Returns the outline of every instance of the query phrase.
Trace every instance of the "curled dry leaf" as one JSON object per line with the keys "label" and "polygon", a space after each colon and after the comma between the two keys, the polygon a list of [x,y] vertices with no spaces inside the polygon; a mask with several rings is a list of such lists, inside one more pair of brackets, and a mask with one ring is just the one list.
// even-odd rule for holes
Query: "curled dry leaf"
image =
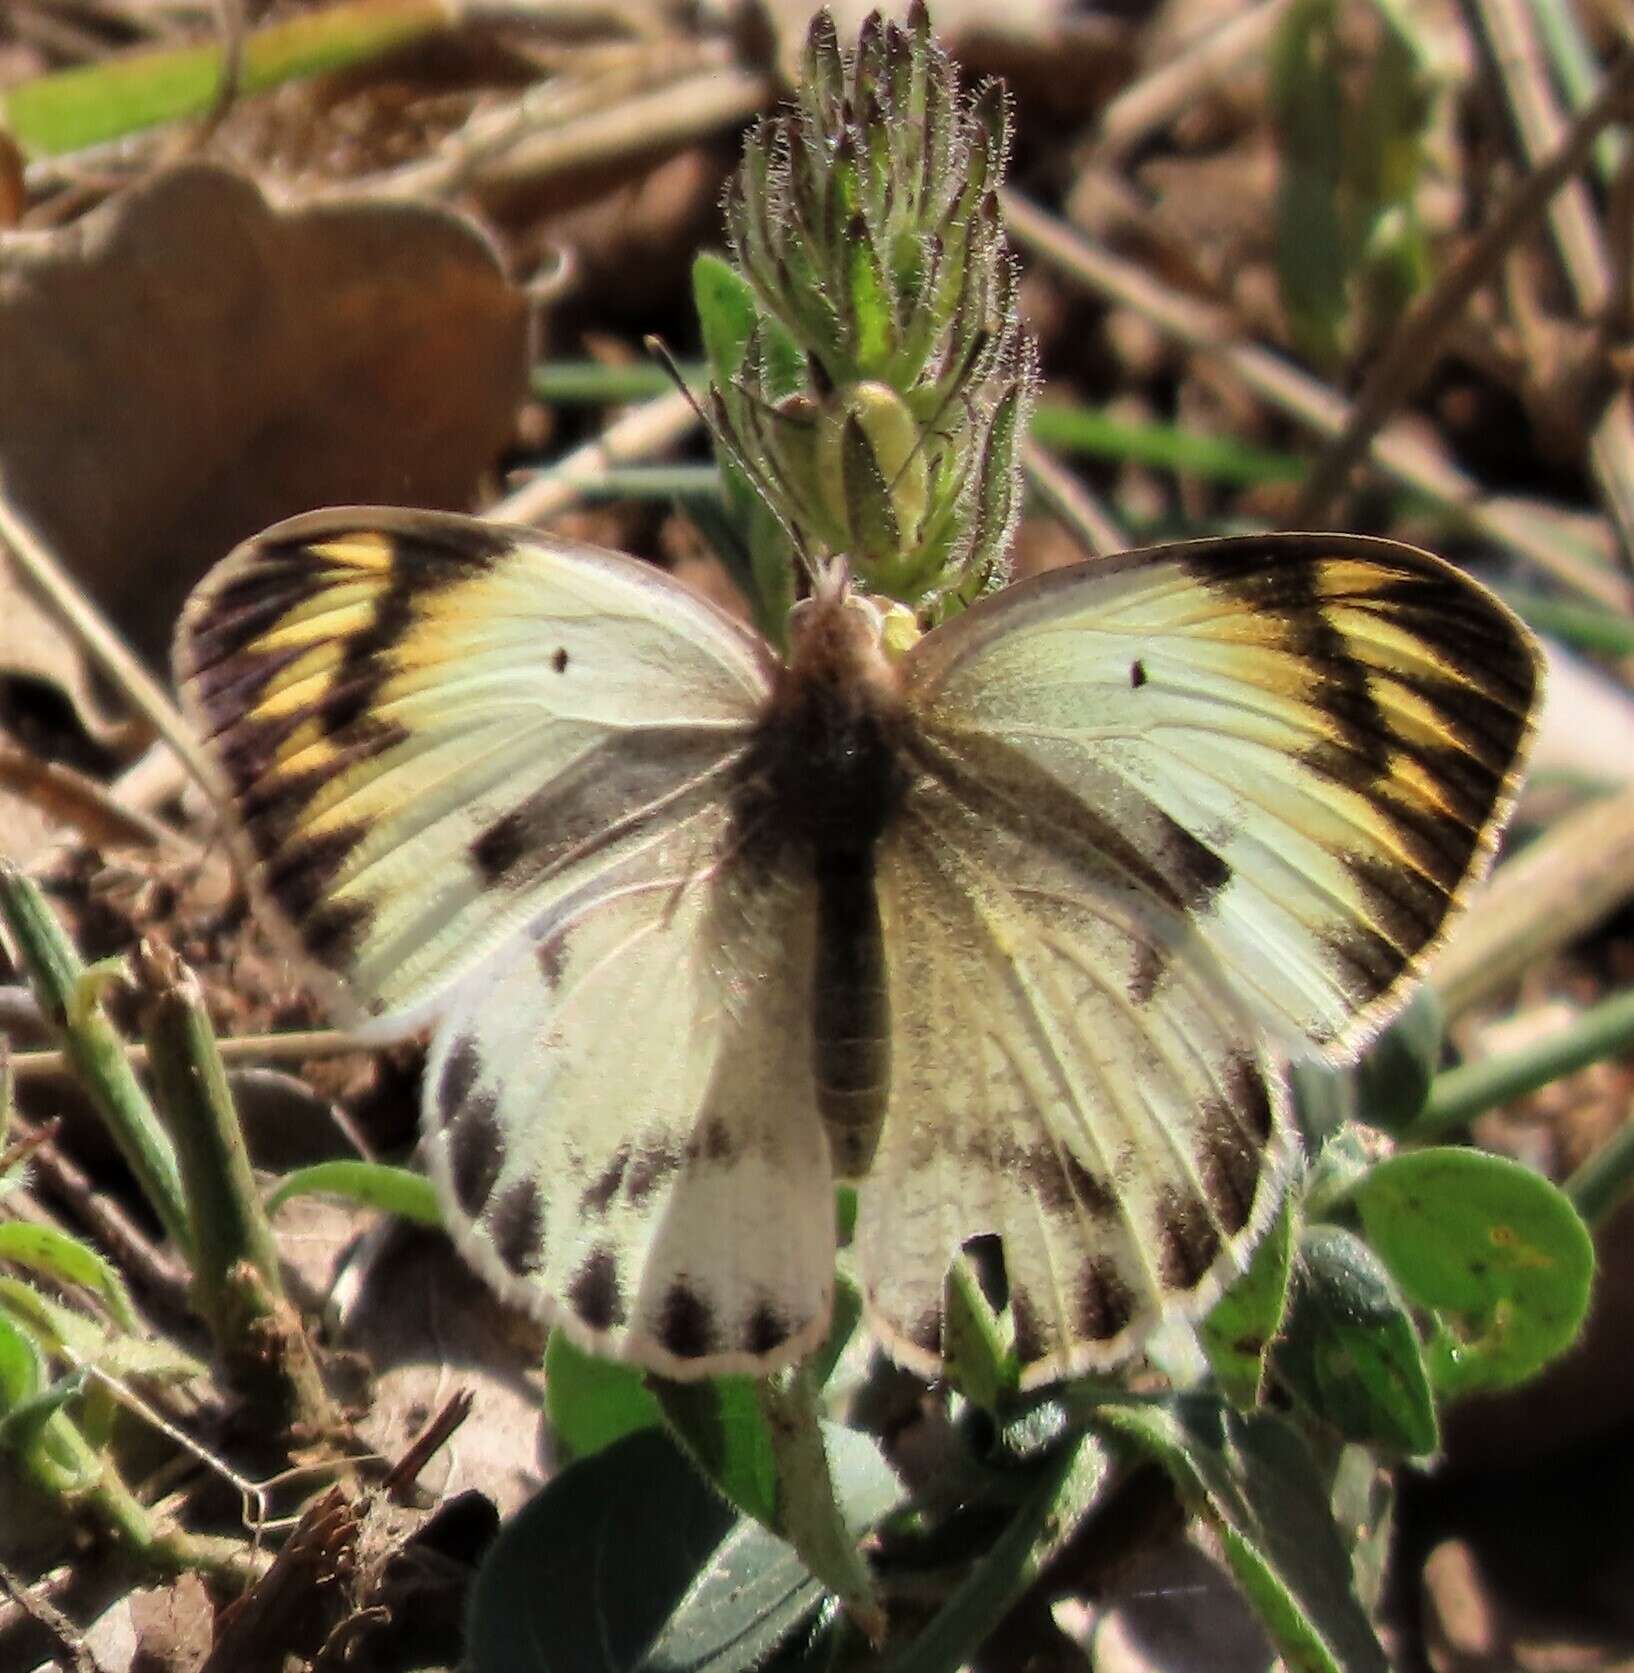
{"label": "curled dry leaf", "polygon": [[526,303],[486,238],[471,222],[440,208],[359,200],[275,210],[251,181],[213,164],[189,163],[154,176],[70,226],[43,234],[0,234],[0,475],[7,491],[140,652],[158,661],[182,598],[204,570],[243,537],[292,512],[328,503],[373,502],[464,508],[509,436],[526,375]]}

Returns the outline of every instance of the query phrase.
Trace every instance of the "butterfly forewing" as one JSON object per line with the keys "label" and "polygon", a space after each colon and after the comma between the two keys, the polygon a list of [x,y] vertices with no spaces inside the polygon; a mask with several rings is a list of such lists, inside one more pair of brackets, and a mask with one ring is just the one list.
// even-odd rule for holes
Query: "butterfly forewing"
{"label": "butterfly forewing", "polygon": [[344,993],[374,1014],[420,1008],[552,903],[721,796],[767,689],[768,655],[759,642],[658,572],[611,553],[455,518],[371,508],[319,513],[286,522],[241,547],[192,597],[178,635],[175,663],[185,704],[219,761],[252,879],[308,957],[344,979]]}
{"label": "butterfly forewing", "polygon": [[1295,535],[1163,547],[1045,576],[1009,589],[923,641],[908,658],[906,680],[926,734],[966,771],[1003,779],[1008,758],[1028,762],[1140,856],[1125,869],[1156,865],[1265,1028],[1289,1051],[1314,1045],[1342,1056],[1388,1017],[1489,858],[1516,791],[1540,677],[1537,650],[1511,613],[1446,563],[1396,543],[1362,538]]}

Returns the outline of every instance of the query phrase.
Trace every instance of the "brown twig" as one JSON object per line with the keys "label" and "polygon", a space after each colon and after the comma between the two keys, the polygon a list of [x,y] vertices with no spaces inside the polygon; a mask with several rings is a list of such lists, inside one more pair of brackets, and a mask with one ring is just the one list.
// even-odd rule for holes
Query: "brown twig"
{"label": "brown twig", "polygon": [[[1471,0],[1477,28],[1510,110],[1522,155],[1531,167],[1559,141],[1566,124],[1535,35],[1533,20],[1525,0]],[[1586,186],[1578,182],[1555,195],[1548,208],[1549,228],[1580,316],[1597,321],[1610,303],[1613,271]],[[1616,530],[1625,562],[1634,561],[1634,399],[1622,388],[1608,399],[1594,424],[1590,440],[1590,464],[1602,500]],[[1575,134],[1583,119],[1620,93],[1621,114],[1630,114],[1634,50],[1626,50],[1592,105],[1572,125]]]}
{"label": "brown twig", "polygon": [[[336,1030],[305,1030],[226,1038],[216,1042],[223,1059],[230,1063],[300,1062],[380,1049],[383,1042]],[[65,1054],[57,1050],[15,1053],[12,1064],[18,1081],[67,1073],[71,1068]],[[147,1048],[139,1044],[126,1044],[124,1053],[133,1069],[147,1069],[149,1061]]]}
{"label": "brown twig", "polygon": [[196,844],[156,818],[136,808],[120,805],[103,786],[61,763],[44,761],[27,751],[0,741],[0,787],[51,814],[59,822],[71,826],[87,841],[100,847],[159,847],[193,858],[200,852]]}
{"label": "brown twig", "polygon": [[499,523],[538,524],[575,504],[585,483],[593,481],[611,467],[631,463],[663,451],[689,434],[699,421],[696,407],[687,395],[677,392],[650,400],[614,422],[600,436],[492,506],[485,515]]}
{"label": "brown twig", "polygon": [[0,481],[0,541],[11,551],[15,561],[95,662],[121,692],[132,710],[141,716],[165,739],[203,785],[212,781],[196,741],[170,699],[53,554],[5,492]]}
{"label": "brown twig", "polygon": [[101,1666],[70,1619],[48,1599],[39,1595],[4,1564],[0,1564],[0,1590],[10,1595],[21,1610],[47,1634],[69,1673],[102,1673]]}
{"label": "brown twig", "polygon": [[[1173,290],[1139,267],[1098,247],[1013,190],[1002,194],[1007,227],[1019,243],[1079,283],[1143,315],[1166,334],[1227,367],[1261,399],[1313,431],[1330,439],[1341,435],[1350,421],[1350,405],[1328,386],[1264,348],[1237,338],[1222,311]],[[1372,438],[1367,454],[1382,474],[1436,502],[1486,538],[1512,551],[1582,596],[1620,610],[1634,609],[1634,586],[1543,534],[1540,524],[1513,505],[1493,501],[1479,484],[1405,429],[1389,425]]]}
{"label": "brown twig", "polygon": [[1290,5],[1290,0],[1261,0],[1211,29],[1172,58],[1149,70],[1107,103],[1100,120],[1097,151],[1102,163],[1128,153],[1150,133],[1181,113],[1211,85],[1251,55],[1259,56]]}
{"label": "brown twig", "polygon": [[1319,460],[1303,488],[1292,517],[1299,526],[1319,527],[1387,418],[1400,408],[1435,368],[1445,346],[1448,329],[1478,290],[1494,276],[1505,255],[1534,225],[1587,162],[1600,133],[1625,112],[1634,89],[1634,56],[1632,52],[1617,65],[1594,102],[1582,112],[1556,151],[1529,173],[1483,230],[1404,319],[1352,405],[1347,425]]}
{"label": "brown twig", "polygon": [[1449,1015],[1503,989],[1534,962],[1585,934],[1634,895],[1634,791],[1633,787],[1594,801],[1557,822],[1513,860],[1498,868],[1475,910],[1437,958],[1428,978]]}
{"label": "brown twig", "polygon": [[1028,443],[1024,454],[1029,483],[1052,514],[1091,556],[1100,557],[1126,550],[1130,547],[1129,538],[1111,513],[1081,481],[1038,444]]}

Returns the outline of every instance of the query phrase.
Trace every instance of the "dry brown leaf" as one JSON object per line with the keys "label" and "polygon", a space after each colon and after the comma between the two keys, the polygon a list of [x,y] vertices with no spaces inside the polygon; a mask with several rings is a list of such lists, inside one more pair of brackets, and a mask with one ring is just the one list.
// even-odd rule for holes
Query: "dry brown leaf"
{"label": "dry brown leaf", "polygon": [[140,652],[159,660],[180,602],[199,575],[238,541],[282,516],[325,503],[376,502],[455,508],[467,506],[509,435],[526,376],[526,298],[504,276],[496,250],[472,223],[448,211],[400,203],[332,200],[305,208],[273,210],[252,182],[218,166],[191,162],[153,177],[72,225],[49,233],[0,235],[0,474],[9,493]]}
{"label": "dry brown leaf", "polygon": [[[4,549],[0,547],[0,674],[37,679],[56,687],[67,698],[87,733],[105,746],[115,747],[125,723],[109,713],[94,683],[90,667],[77,640],[33,594]],[[4,443],[0,440],[0,484],[10,479],[5,467]],[[3,269],[0,265],[0,312],[3,316]],[[0,414],[0,439],[4,436],[7,420]],[[6,374],[0,369],[0,387]]]}

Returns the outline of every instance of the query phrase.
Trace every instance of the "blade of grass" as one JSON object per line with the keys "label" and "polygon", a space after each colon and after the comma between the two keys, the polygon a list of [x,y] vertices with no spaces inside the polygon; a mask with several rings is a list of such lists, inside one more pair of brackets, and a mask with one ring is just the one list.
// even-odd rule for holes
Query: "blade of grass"
{"label": "blade of grass", "polygon": [[1535,630],[1562,640],[1578,648],[1614,656],[1634,655],[1634,618],[1522,589],[1499,586],[1495,590]]}
{"label": "blade of grass", "polygon": [[[208,114],[226,73],[228,53],[221,42],[207,45],[137,52],[45,75],[0,93],[0,122],[26,153],[37,156],[64,154],[111,141],[164,122]],[[238,91],[248,95],[293,79],[355,66],[456,23],[458,9],[448,0],[353,0],[257,30],[244,40],[238,75]]]}
{"label": "blade of grass", "polygon": [[1531,1094],[1555,1080],[1606,1057],[1634,1050],[1634,992],[1618,994],[1588,1009],[1574,1024],[1527,1048],[1459,1066],[1436,1077],[1424,1107],[1405,1135],[1416,1141],[1430,1139],[1462,1127],[1488,1109]]}
{"label": "blade of grass", "polygon": [[[1086,288],[1135,310],[1169,337],[1219,361],[1263,401],[1318,434],[1332,439],[1342,433],[1350,419],[1351,407],[1339,394],[1278,355],[1235,336],[1232,322],[1218,310],[1157,281],[1148,271],[1099,247],[1014,190],[1002,193],[1006,225],[1017,243]],[[1512,551],[1582,596],[1625,610],[1634,605],[1634,589],[1623,577],[1584,559],[1578,550],[1551,536],[1539,520],[1515,505],[1494,502],[1484,487],[1405,430],[1391,424],[1370,440],[1369,460],[1387,479],[1423,494],[1470,530]]]}
{"label": "blade of grass", "polygon": [[0,912],[42,1011],[149,1202],[177,1247],[187,1252],[192,1246],[190,1220],[174,1151],[124,1054],[122,1040],[99,1006],[86,998],[87,971],[38,888],[8,863],[0,862]]}
{"label": "blade of grass", "polygon": [[1435,961],[1428,978],[1449,1018],[1513,982],[1535,961],[1587,932],[1634,895],[1634,787],[1596,800],[1556,822],[1513,859],[1498,868],[1479,903]]}
{"label": "blade of grass", "polygon": [[1561,1187],[1583,1219],[1592,1227],[1598,1226],[1625,1200],[1634,1184],[1634,1122],[1626,1121],[1611,1139],[1571,1174]]}

